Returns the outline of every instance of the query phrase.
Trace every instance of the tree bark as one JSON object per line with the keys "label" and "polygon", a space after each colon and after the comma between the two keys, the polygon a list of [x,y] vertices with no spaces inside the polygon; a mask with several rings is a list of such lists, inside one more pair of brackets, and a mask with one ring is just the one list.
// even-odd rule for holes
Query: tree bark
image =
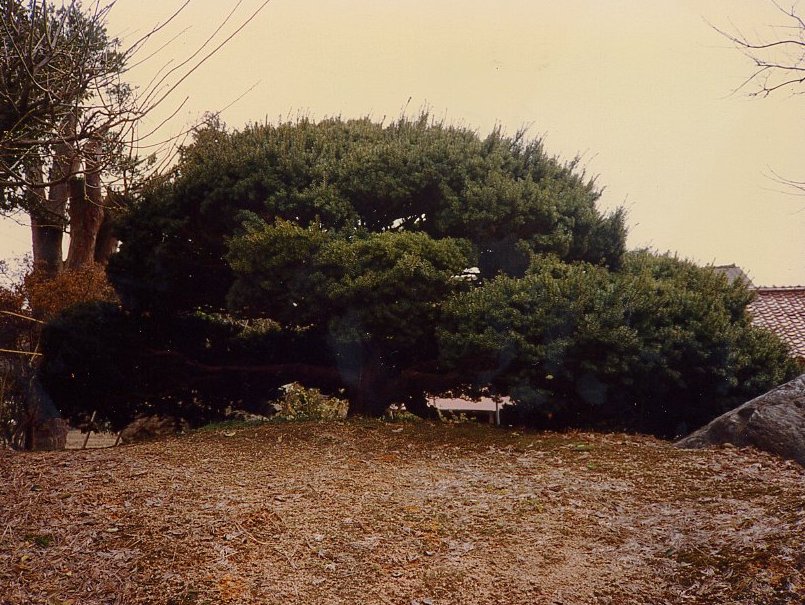
{"label": "tree bark", "polygon": [[45,220],[40,220],[41,211],[46,205],[45,189],[44,186],[36,186],[42,183],[44,178],[42,164],[28,165],[26,168],[26,179],[33,185],[26,188],[25,195],[25,203],[28,210],[31,221],[32,246],[35,257],[35,262],[41,262],[42,252],[50,247],[42,240],[46,234],[42,229],[42,224]]}
{"label": "tree bark", "polygon": [[[113,226],[114,217],[107,198],[104,210],[104,216],[97,235],[94,258],[95,262],[103,266],[107,265],[110,257],[118,249],[119,240],[116,236]],[[109,193],[106,194],[108,199]]]}
{"label": "tree bark", "polygon": [[70,202],[69,206],[70,242],[66,266],[69,270],[92,265],[95,261],[96,245],[104,217],[104,199],[102,190],[100,170],[101,150],[100,140],[94,138],[85,145],[86,170],[84,179],[73,177],[70,181]]}
{"label": "tree bark", "polygon": [[54,159],[49,177],[50,185],[47,197],[42,196],[38,203],[30,208],[32,235],[32,245],[34,269],[42,272],[49,276],[54,276],[61,272],[63,265],[62,244],[67,218],[66,214],[69,191],[68,177],[75,172],[76,157],[73,149],[69,143],[63,142],[54,145],[53,155]]}
{"label": "tree bark", "polygon": [[108,189],[105,196],[104,203],[104,212],[103,219],[97,237],[95,249],[95,262],[103,266],[106,266],[112,254],[117,251],[120,240],[118,238],[114,223],[120,209],[124,208],[127,202],[127,198],[123,195],[112,190]]}

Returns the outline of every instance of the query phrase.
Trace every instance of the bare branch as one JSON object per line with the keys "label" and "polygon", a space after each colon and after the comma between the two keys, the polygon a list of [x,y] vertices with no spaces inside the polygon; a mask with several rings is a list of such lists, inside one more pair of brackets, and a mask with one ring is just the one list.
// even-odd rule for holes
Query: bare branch
{"label": "bare branch", "polygon": [[4,310],[0,310],[0,313],[33,322],[38,323],[44,325],[45,322],[35,318],[28,316],[9,311]]}
{"label": "bare branch", "polygon": [[748,95],[766,97],[784,89],[794,90],[805,82],[805,76],[799,74],[805,73],[805,21],[797,12],[796,7],[785,8],[774,0],[770,2],[788,23],[781,27],[787,31],[779,32],[780,27],[769,27],[769,32],[765,38],[758,36],[753,40],[736,28],[731,31],[709,24],[713,29],[726,39],[751,61],[756,68],[750,76],[735,89],[748,91]]}
{"label": "bare branch", "polygon": [[[750,39],[736,28],[734,33],[710,25],[731,43],[754,64],[755,69],[751,73],[733,92],[748,89],[749,96],[756,96],[765,98],[787,89],[792,94],[805,94],[805,24],[805,19],[797,13],[796,4],[787,9],[775,0],[769,1],[786,20],[784,36],[777,36],[778,28],[770,28],[774,33],[772,39]],[[805,195],[805,181],[798,181],[783,177],[771,169],[771,179],[786,189],[785,193],[793,195]]]}
{"label": "bare branch", "polygon": [[[208,53],[192,67],[174,84],[170,88],[163,96],[147,106],[147,111],[151,111],[158,106],[176,89],[191,75],[196,71],[239,33],[250,23],[254,20],[259,13],[266,7],[271,0],[264,0],[252,14],[238,27],[228,36]],[[206,41],[202,47],[207,45]]]}
{"label": "bare branch", "polygon": [[35,351],[32,352],[30,351],[14,350],[10,349],[0,348],[0,353],[16,354],[34,357],[35,356],[40,356],[43,354]]}
{"label": "bare branch", "polygon": [[[126,52],[127,56],[130,57],[137,53],[144,44],[156,34],[172,22],[178,15],[184,11],[189,4],[191,0],[185,0],[185,2],[169,17],[163,22],[157,24],[146,34],[131,44]],[[122,70],[121,73],[125,73],[130,67]]]}
{"label": "bare branch", "polygon": [[193,61],[212,41],[215,37],[229,21],[237,9],[241,4],[243,0],[238,0],[234,7],[207,39],[188,57],[183,61],[166,72],[162,76],[154,85],[153,89],[146,94],[142,102],[144,107],[148,107],[152,96],[171,75]]}
{"label": "bare branch", "polygon": [[[139,121],[167,100],[191,74],[222,48],[263,10],[270,0],[265,0],[221,42],[213,45],[215,39],[232,20],[241,4],[240,0],[202,45],[178,64],[167,60],[144,90],[137,92],[120,81],[124,74],[156,56],[178,38],[179,34],[142,59],[134,59],[145,45],[179,16],[190,3],[186,0],[169,17],[121,50],[119,39],[107,37],[105,29],[106,18],[115,3],[102,4],[97,0],[86,10],[75,0],[68,2],[57,8],[47,1],[26,3],[22,0],[0,0],[0,32],[4,51],[0,57],[0,214],[22,206],[22,191],[33,188],[48,189],[61,186],[68,179],[86,174],[84,145],[103,132],[107,156],[99,164],[109,180],[122,182],[126,189],[132,185],[131,176],[145,166],[137,157],[145,142],[180,112],[188,99],[181,101],[168,117],[144,134],[136,132]],[[72,171],[50,170],[54,149],[71,147],[73,155]],[[32,180],[24,168],[29,164],[44,166],[47,179]],[[67,133],[59,128],[70,115],[76,126]],[[188,130],[171,137],[174,141],[184,139]],[[178,75],[176,83],[166,85],[167,78]],[[167,155],[174,157],[177,146],[173,144]]]}

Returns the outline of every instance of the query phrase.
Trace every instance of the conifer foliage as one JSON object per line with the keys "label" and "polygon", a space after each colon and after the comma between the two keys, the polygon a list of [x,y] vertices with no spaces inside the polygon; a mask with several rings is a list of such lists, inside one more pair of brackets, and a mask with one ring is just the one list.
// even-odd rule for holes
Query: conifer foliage
{"label": "conifer foliage", "polygon": [[[646,252],[625,252],[624,211],[603,214],[596,206],[601,191],[573,162],[564,163],[546,154],[540,141],[496,131],[485,137],[467,129],[436,123],[424,115],[391,123],[335,119],[252,126],[233,132],[212,121],[184,151],[173,175],[150,186],[118,225],[123,247],[110,261],[109,272],[123,305],[79,308],[55,322],[45,332],[43,373],[58,402],[78,415],[86,398],[97,399],[103,391],[118,424],[137,411],[169,411],[202,419],[230,405],[258,410],[278,395],[280,385],[295,382],[349,398],[352,412],[380,415],[389,403],[406,403],[412,410],[424,412],[424,393],[447,390],[474,392],[486,386],[516,399],[516,421],[554,426],[602,425],[669,434],[709,419],[739,399],[777,383],[791,370],[780,342],[750,326],[744,309],[752,296],[744,288],[693,264]],[[100,354],[108,367],[81,365],[87,353]]]}

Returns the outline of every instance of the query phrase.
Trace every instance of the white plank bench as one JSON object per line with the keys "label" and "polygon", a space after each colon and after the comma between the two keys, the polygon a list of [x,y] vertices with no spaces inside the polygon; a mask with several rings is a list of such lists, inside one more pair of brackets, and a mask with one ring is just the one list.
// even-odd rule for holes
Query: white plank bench
{"label": "white plank bench", "polygon": [[510,397],[502,397],[498,399],[494,399],[490,397],[481,397],[476,400],[465,398],[428,396],[429,405],[442,412],[463,413],[469,412],[477,414],[487,413],[490,424],[500,425],[500,411],[503,406],[512,404]]}

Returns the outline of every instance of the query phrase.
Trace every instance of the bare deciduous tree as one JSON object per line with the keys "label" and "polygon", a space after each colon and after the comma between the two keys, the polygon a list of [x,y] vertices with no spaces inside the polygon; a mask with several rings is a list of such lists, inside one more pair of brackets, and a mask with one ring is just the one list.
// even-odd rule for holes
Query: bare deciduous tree
{"label": "bare deciduous tree", "polygon": [[[124,81],[129,70],[145,61],[158,61],[164,46],[142,59],[147,42],[177,17],[190,2],[185,0],[175,12],[127,46],[106,32],[107,17],[115,2],[68,0],[0,0],[0,215],[22,211],[30,215],[34,272],[15,290],[0,289],[0,438],[22,447],[31,447],[34,427],[43,420],[32,377],[37,360],[38,327],[57,310],[77,302],[112,297],[103,266],[117,246],[110,219],[148,174],[167,165],[170,158],[149,162],[137,158],[143,142],[137,127],[143,118],[168,101],[183,81],[254,19],[270,0],[256,0],[257,8],[237,23],[233,23],[244,0],[239,0],[203,44],[180,62],[158,64],[150,84],[139,90]],[[66,263],[61,249],[65,232],[71,236]],[[168,137],[168,150],[176,148],[176,141]],[[184,104],[178,101],[171,119]]]}
{"label": "bare deciduous tree", "polygon": [[[183,81],[241,30],[265,7],[269,0],[264,0],[220,42],[215,38],[232,22],[243,0],[239,0],[206,41],[177,65],[163,64],[146,88],[137,90],[124,81],[129,68],[155,57],[138,58],[150,39],[178,16],[190,1],[184,1],[173,14],[126,47],[106,31],[106,20],[115,2],[103,5],[97,0],[85,6],[76,0],[58,6],[46,0],[0,0],[0,30],[2,49],[0,57],[0,212],[27,211],[31,218],[34,267],[52,276],[62,271],[62,234],[70,232],[71,242],[66,265],[73,268],[96,262],[104,263],[115,246],[108,227],[112,201],[124,199],[146,168],[136,154],[141,140],[136,128],[140,120],[165,102]],[[113,184],[118,190],[115,196],[108,191]]]}

